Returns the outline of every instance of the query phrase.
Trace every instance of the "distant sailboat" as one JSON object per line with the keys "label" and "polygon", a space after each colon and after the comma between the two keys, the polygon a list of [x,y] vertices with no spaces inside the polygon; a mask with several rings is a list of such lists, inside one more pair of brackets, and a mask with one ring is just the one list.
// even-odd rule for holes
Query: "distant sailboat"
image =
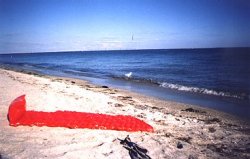
{"label": "distant sailboat", "polygon": [[132,35],[132,42],[134,39],[134,35]]}

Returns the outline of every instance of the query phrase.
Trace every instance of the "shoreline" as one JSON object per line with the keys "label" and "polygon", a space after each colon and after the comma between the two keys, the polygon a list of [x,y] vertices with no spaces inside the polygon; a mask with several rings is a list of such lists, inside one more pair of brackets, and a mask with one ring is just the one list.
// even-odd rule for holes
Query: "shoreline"
{"label": "shoreline", "polygon": [[[24,158],[33,155],[34,158],[45,158],[44,153],[38,154],[32,151],[25,149],[20,150],[22,143],[27,145],[33,145],[42,142],[41,148],[38,145],[37,149],[42,149],[42,152],[48,152],[47,146],[54,148],[58,151],[48,153],[50,159],[59,154],[63,157],[68,158],[77,155],[72,158],[80,158],[85,151],[89,156],[85,158],[105,157],[108,158],[117,158],[117,155],[122,155],[118,158],[128,158],[128,152],[119,143],[116,138],[123,138],[129,134],[132,140],[141,145],[149,150],[149,155],[153,158],[187,158],[191,156],[195,158],[246,158],[250,157],[250,144],[248,140],[250,136],[250,128],[249,123],[229,114],[207,108],[186,104],[162,100],[155,98],[124,90],[102,86],[95,85],[83,80],[61,77],[42,75],[28,71],[18,72],[14,70],[8,70],[0,68],[1,86],[2,91],[1,94],[1,123],[3,123],[1,130],[2,137],[0,139],[0,147],[4,147],[0,152],[3,158],[16,158],[15,155],[24,154]],[[75,129],[59,128],[37,127],[9,127],[7,118],[5,118],[10,102],[19,95],[26,92],[28,105],[26,109],[46,111],[67,110],[92,112],[96,113],[121,114],[131,115],[143,120],[154,127],[155,133],[145,133],[139,132],[133,133],[104,130]],[[55,132],[61,136],[66,136],[73,140],[69,134],[74,134],[74,138],[79,138],[85,134],[88,139],[83,139],[86,143],[74,141],[77,146],[72,150],[72,142],[62,138],[55,137]],[[79,145],[85,147],[93,141],[89,139],[94,137],[97,142],[85,150],[79,150]],[[13,141],[17,143],[16,149],[9,148]],[[184,148],[180,149],[176,147],[177,142],[181,142]],[[58,141],[60,146],[52,143],[46,143],[54,140]],[[29,131],[34,131],[34,136],[27,137]],[[105,143],[100,146],[95,147],[98,142]],[[34,138],[38,132],[41,132],[40,137]],[[8,138],[9,132],[14,139]],[[64,145],[68,142],[71,143],[69,146]],[[46,135],[50,136],[44,141]],[[103,141],[103,137],[108,138]],[[66,149],[67,153],[62,152]]]}
{"label": "shoreline", "polygon": [[12,70],[23,73],[46,77],[47,76],[76,79],[87,81],[94,85],[98,85],[102,86],[103,85],[107,86],[111,88],[122,90],[127,90],[127,92],[132,92],[149,97],[151,97],[165,101],[171,101],[190,105],[194,105],[219,111],[230,114],[249,122],[250,120],[250,115],[249,100],[242,99],[230,97],[213,95],[209,95],[200,93],[181,91],[175,90],[176,89],[165,88],[158,85],[146,82],[141,82],[130,80],[115,78],[109,78],[105,76],[104,78],[100,77],[90,76],[81,76],[59,72],[43,72],[43,71],[21,68],[10,66],[6,66],[2,65],[0,68]]}
{"label": "shoreline", "polygon": [[[164,101],[169,102],[177,103],[184,106],[193,106],[202,109],[207,109],[211,111],[218,112],[227,116],[231,116],[231,118],[235,118],[237,120],[241,120],[245,122],[249,122],[250,120],[248,113],[243,114],[242,110],[234,110],[231,105],[233,103],[225,103],[214,98],[218,97],[205,97],[201,95],[192,94],[184,95],[187,92],[178,92],[178,93],[174,90],[167,90],[167,92],[161,93],[154,96],[155,91],[148,91],[144,88],[140,89],[140,87],[145,87],[143,86],[135,86],[139,83],[135,83],[131,85],[129,90],[112,83],[116,80],[112,80],[107,81],[103,79],[96,79],[93,77],[86,77],[82,78],[74,77],[66,77],[63,75],[49,75],[31,70],[27,70],[10,67],[0,67],[0,69],[3,69],[22,73],[50,79],[56,79],[60,78],[64,81],[79,81],[75,84],[79,83],[78,85],[82,87],[87,83],[87,86],[90,86],[94,88],[103,86],[108,87],[111,89],[119,91],[121,93],[126,94],[130,93],[136,96],[142,100],[148,99],[162,101],[164,104]],[[158,91],[165,91],[165,88],[161,88],[157,86],[146,86],[148,90],[149,89],[156,89],[152,87],[156,87]],[[198,97],[203,98],[198,101],[195,101]],[[223,109],[222,107],[229,107],[228,110]],[[169,96],[174,96],[172,97],[163,97],[164,95]],[[238,105],[244,107],[247,105]],[[248,112],[248,108],[244,111]],[[122,82],[128,82],[126,81],[119,81]],[[135,88],[138,87],[139,91]]]}
{"label": "shoreline", "polygon": [[[163,99],[148,95],[120,88],[115,88],[111,86],[102,85],[100,84],[96,84],[92,82],[87,80],[70,77],[57,76],[49,75],[42,74],[34,71],[26,70],[21,69],[19,70],[15,68],[1,68],[0,66],[0,70],[5,70],[12,71],[25,74],[39,77],[48,79],[52,81],[52,82],[55,81],[64,82],[68,84],[71,84],[76,85],[82,88],[96,92],[100,92],[105,94],[110,95],[117,93],[118,93],[125,96],[128,94],[143,101],[153,101],[159,103],[158,105],[166,105],[163,103],[170,103],[179,107],[183,109],[187,107],[194,107],[194,108],[210,112],[212,112],[212,114],[218,114],[226,118],[231,118],[234,120],[238,120],[244,122],[248,122],[247,120],[223,111],[217,110],[212,108],[200,106],[198,105],[181,102],[170,100]],[[110,91],[112,92],[110,94],[109,90]]]}

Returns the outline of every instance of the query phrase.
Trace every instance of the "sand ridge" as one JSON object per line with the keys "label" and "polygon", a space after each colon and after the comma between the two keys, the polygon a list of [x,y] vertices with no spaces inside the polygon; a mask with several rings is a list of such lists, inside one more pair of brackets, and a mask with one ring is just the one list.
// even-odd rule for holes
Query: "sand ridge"
{"label": "sand ridge", "polygon": [[[81,80],[57,77],[45,76],[29,72],[19,72],[8,70],[0,69],[0,121],[1,125],[0,130],[0,153],[2,158],[120,158],[129,159],[128,151],[120,145],[118,138],[125,138],[128,134],[133,141],[149,150],[149,157],[155,158],[250,158],[250,128],[249,123],[242,121],[228,114],[205,108],[173,102],[165,101],[118,89],[110,88],[106,86],[98,86]],[[155,133],[136,132],[132,133],[120,131],[102,130],[76,129],[40,127],[9,127],[7,117],[8,107],[11,101],[22,94],[26,94],[27,110],[48,111],[65,110],[98,113],[131,115],[143,120],[153,126],[155,130]]]}

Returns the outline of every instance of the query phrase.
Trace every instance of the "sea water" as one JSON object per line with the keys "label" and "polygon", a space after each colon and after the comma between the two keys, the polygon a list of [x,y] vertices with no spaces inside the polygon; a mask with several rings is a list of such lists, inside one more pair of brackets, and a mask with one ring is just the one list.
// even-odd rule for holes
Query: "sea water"
{"label": "sea water", "polygon": [[88,80],[96,84],[107,85],[125,89],[164,99],[198,105],[212,108],[250,119],[250,48],[215,48],[213,49],[178,49],[156,50],[130,50],[108,51],[90,51],[68,52],[57,52],[14,54],[4,54],[0,55],[0,65],[3,67],[11,67],[17,69],[29,70],[44,74],[70,77]]}

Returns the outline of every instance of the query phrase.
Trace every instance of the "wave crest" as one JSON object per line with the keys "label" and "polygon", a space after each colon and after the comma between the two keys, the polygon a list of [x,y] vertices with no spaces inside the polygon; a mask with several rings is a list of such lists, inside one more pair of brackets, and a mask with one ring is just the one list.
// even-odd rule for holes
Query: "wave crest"
{"label": "wave crest", "polygon": [[162,83],[160,83],[160,87],[162,87],[176,90],[181,91],[197,93],[205,94],[210,95],[221,96],[226,97],[230,97],[242,99],[243,98],[237,95],[234,95],[227,92],[217,91],[204,88],[192,87],[185,86],[181,85],[175,84],[164,82]]}
{"label": "wave crest", "polygon": [[130,73],[126,73],[125,75],[127,78],[131,78],[132,76],[132,72],[128,72]]}

